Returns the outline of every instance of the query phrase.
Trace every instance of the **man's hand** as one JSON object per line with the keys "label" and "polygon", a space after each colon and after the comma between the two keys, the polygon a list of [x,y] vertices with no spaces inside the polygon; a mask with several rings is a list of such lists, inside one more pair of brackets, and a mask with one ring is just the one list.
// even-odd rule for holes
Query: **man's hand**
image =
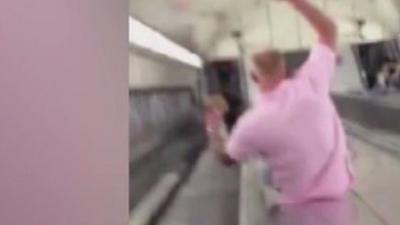
{"label": "man's hand", "polygon": [[230,158],[225,151],[226,151],[226,144],[227,134],[224,128],[223,113],[214,108],[209,108],[206,113],[206,121],[207,131],[209,139],[210,147],[215,153],[222,163],[228,166],[235,164],[235,161]]}
{"label": "man's hand", "polygon": [[336,49],[337,35],[337,31],[336,26],[332,20],[326,15],[321,11],[306,0],[285,0],[289,3],[307,19],[308,21],[317,32],[319,36],[320,41],[335,51]]}
{"label": "man's hand", "polygon": [[206,127],[208,136],[211,144],[213,148],[217,148],[218,149],[224,145],[223,133],[222,135],[221,133],[223,126],[223,113],[219,111],[215,108],[209,108],[206,112]]}
{"label": "man's hand", "polygon": [[223,122],[223,113],[219,111],[216,109],[208,109],[206,113],[206,123],[207,131],[213,131],[218,130],[221,125]]}

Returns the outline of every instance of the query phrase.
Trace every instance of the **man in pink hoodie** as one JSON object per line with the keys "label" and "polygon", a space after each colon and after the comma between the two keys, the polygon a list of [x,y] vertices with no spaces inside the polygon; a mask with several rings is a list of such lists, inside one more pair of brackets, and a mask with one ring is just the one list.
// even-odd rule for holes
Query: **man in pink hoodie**
{"label": "man in pink hoodie", "polygon": [[219,158],[226,164],[238,163],[254,157],[261,158],[268,164],[272,172],[272,186],[280,192],[279,203],[299,203],[316,200],[327,199],[342,199],[350,189],[353,181],[353,177],[346,142],[346,136],[339,116],[329,94],[330,84],[335,72],[337,32],[334,22],[306,0],[286,0],[290,5],[307,19],[318,35],[318,42],[314,45],[308,58],[294,75],[289,77],[286,68],[284,59],[281,53],[275,50],[265,50],[254,55],[252,59],[254,66],[253,77],[261,91],[261,96],[257,103],[240,118],[227,141],[217,128],[220,124],[214,121],[222,122],[221,113],[210,115],[212,124],[208,124],[208,130],[211,142],[219,144],[213,145]]}

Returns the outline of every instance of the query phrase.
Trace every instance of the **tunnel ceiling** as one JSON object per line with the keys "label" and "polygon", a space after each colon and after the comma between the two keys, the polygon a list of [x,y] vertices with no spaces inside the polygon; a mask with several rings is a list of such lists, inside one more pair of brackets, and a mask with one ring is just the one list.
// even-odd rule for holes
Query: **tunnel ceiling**
{"label": "tunnel ceiling", "polygon": [[[237,45],[231,35],[233,30],[241,30],[243,34],[243,40],[247,49],[270,46],[287,51],[308,48],[315,38],[314,34],[307,23],[283,1],[253,0],[130,0],[130,14],[147,24],[160,31],[173,40],[184,46],[209,58],[234,57],[238,54]],[[393,0],[310,0],[334,18],[339,27],[340,43],[350,43],[369,42],[389,38],[398,32],[399,24],[398,3]],[[360,20],[367,21],[361,30],[356,24]]]}

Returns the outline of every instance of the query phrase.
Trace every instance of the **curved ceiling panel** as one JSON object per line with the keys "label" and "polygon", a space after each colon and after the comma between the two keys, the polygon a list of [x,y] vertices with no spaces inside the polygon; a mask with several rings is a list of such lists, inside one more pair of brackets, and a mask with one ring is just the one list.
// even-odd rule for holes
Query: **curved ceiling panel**
{"label": "curved ceiling panel", "polygon": [[[230,36],[233,30],[242,30],[245,46],[249,48],[268,45],[287,51],[309,47],[315,39],[315,35],[307,22],[296,13],[283,1],[261,0],[131,0],[130,12],[142,21],[160,31],[173,40],[190,49],[199,52],[204,56],[213,57],[235,57],[237,53],[237,47]],[[326,12],[336,21],[339,27],[340,42],[345,43],[366,42],[384,39],[399,32],[400,24],[399,12],[397,7],[400,6],[400,0],[309,0]],[[365,20],[367,25],[362,29],[357,25],[359,20]]]}

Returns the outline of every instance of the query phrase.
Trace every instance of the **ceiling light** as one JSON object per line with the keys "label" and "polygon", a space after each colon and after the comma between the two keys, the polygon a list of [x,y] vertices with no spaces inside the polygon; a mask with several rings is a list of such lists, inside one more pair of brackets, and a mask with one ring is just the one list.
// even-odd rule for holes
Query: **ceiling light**
{"label": "ceiling light", "polygon": [[164,55],[184,63],[198,68],[202,67],[202,60],[198,55],[191,52],[185,48],[175,43],[167,38],[159,32],[149,27],[137,20],[132,17],[129,17],[129,42],[134,45],[147,49],[156,53]]}
{"label": "ceiling light", "polygon": [[365,38],[368,40],[379,40],[384,38],[384,34],[382,28],[379,24],[371,22],[364,24],[361,29],[361,32],[364,38]]}

